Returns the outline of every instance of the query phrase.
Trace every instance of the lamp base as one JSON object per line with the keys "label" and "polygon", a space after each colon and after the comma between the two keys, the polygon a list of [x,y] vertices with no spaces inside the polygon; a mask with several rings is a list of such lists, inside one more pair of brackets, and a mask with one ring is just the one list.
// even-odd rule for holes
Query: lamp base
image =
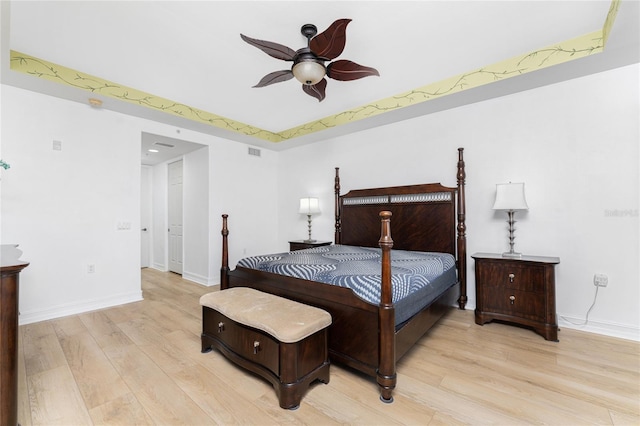
{"label": "lamp base", "polygon": [[503,254],[502,252],[502,257],[511,258],[520,258],[522,257],[522,253],[514,252],[504,252]]}
{"label": "lamp base", "polygon": [[317,241],[318,240],[312,239],[306,239],[302,241],[305,243],[313,243]]}
{"label": "lamp base", "polygon": [[514,225],[516,222],[514,219],[514,215],[515,211],[511,210],[507,211],[508,215],[509,233],[509,239],[510,251],[502,253],[502,257],[518,259],[522,257],[522,254],[514,251],[514,242],[515,238],[514,233],[515,230]]}

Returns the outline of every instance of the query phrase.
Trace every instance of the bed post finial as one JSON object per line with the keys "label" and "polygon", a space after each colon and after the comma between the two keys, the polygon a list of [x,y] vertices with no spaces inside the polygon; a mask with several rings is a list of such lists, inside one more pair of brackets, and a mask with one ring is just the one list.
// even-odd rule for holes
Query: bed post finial
{"label": "bed post finial", "polygon": [[341,221],[340,198],[340,186],[339,167],[335,167],[334,191],[335,197],[335,227],[334,244],[341,244]]}
{"label": "bed post finial", "polygon": [[460,296],[458,300],[459,308],[464,310],[467,302],[467,286],[466,277],[467,273],[466,258],[466,222],[465,183],[466,177],[464,157],[463,159],[464,148],[458,148],[457,179],[458,190],[457,209],[457,253],[458,269],[460,285]]}
{"label": "bed post finial", "polygon": [[229,270],[228,253],[228,238],[229,230],[228,232],[227,222],[228,214],[222,214],[223,224],[221,233],[222,235],[222,264],[220,274],[220,289],[222,290],[228,288],[228,274]]}
{"label": "bed post finial", "polygon": [[379,244],[382,251],[381,290],[381,296],[378,313],[379,335],[380,342],[379,347],[379,363],[377,373],[377,381],[380,391],[380,398],[384,403],[389,403],[393,402],[392,392],[396,385],[397,380],[395,363],[396,357],[395,334],[395,310],[392,298],[391,267],[391,249],[393,246],[393,241],[391,237],[390,220],[393,212],[387,211],[381,211],[379,215],[381,219],[381,233]]}

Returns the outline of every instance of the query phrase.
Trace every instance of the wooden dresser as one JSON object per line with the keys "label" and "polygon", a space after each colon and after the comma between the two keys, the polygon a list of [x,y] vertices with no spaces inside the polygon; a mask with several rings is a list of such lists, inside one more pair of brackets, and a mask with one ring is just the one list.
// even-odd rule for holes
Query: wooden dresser
{"label": "wooden dresser", "polygon": [[477,253],[471,256],[475,261],[476,299],[475,322],[480,325],[493,320],[499,320],[518,324],[529,327],[548,340],[558,341],[557,333],[558,329],[555,304],[555,265],[561,261],[556,257],[528,256],[524,255],[520,258],[507,258],[499,254],[489,253]]}
{"label": "wooden dresser", "polygon": [[17,414],[18,374],[18,317],[19,273],[30,264],[19,259],[22,253],[15,245],[1,245],[0,250],[0,381],[0,425],[7,425],[14,426],[18,424]]}

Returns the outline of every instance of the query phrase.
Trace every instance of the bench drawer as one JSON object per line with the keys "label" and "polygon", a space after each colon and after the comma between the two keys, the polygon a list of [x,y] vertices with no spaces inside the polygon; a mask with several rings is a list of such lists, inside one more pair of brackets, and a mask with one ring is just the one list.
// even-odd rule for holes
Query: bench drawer
{"label": "bench drawer", "polygon": [[212,309],[212,316],[211,320],[217,331],[216,337],[238,355],[260,365],[264,366],[276,375],[280,376],[279,361],[279,342],[265,333],[243,325],[239,324],[218,312]]}
{"label": "bench drawer", "polygon": [[215,347],[229,360],[271,382],[274,386],[281,408],[294,408],[299,406],[302,397],[313,381],[318,380],[325,383],[329,383],[329,362],[327,344],[327,327],[321,328],[314,333],[294,342],[282,342],[265,332],[235,321],[213,308],[203,306],[202,352],[207,352]]}

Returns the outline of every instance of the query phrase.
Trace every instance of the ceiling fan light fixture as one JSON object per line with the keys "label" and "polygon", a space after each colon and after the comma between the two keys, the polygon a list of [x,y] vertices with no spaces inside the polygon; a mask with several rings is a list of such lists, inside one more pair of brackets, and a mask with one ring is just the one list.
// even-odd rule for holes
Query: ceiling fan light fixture
{"label": "ceiling fan light fixture", "polygon": [[312,59],[303,59],[294,64],[292,68],[292,73],[297,80],[303,84],[308,85],[314,85],[321,81],[326,76],[326,69],[323,63],[314,58]]}
{"label": "ceiling fan light fixture", "polygon": [[337,19],[323,32],[317,35],[317,27],[312,24],[306,24],[302,26],[301,31],[302,35],[307,38],[307,46],[296,51],[282,44],[253,38],[240,34],[242,40],[276,59],[293,62],[291,69],[272,72],[264,76],[254,87],[262,87],[296,78],[302,85],[302,89],[304,93],[321,101],[325,98],[327,82],[325,78],[343,81],[350,81],[369,76],[380,76],[376,69],[358,64],[352,61],[343,59],[336,60],[343,52],[346,41],[346,27],[352,19]]}

